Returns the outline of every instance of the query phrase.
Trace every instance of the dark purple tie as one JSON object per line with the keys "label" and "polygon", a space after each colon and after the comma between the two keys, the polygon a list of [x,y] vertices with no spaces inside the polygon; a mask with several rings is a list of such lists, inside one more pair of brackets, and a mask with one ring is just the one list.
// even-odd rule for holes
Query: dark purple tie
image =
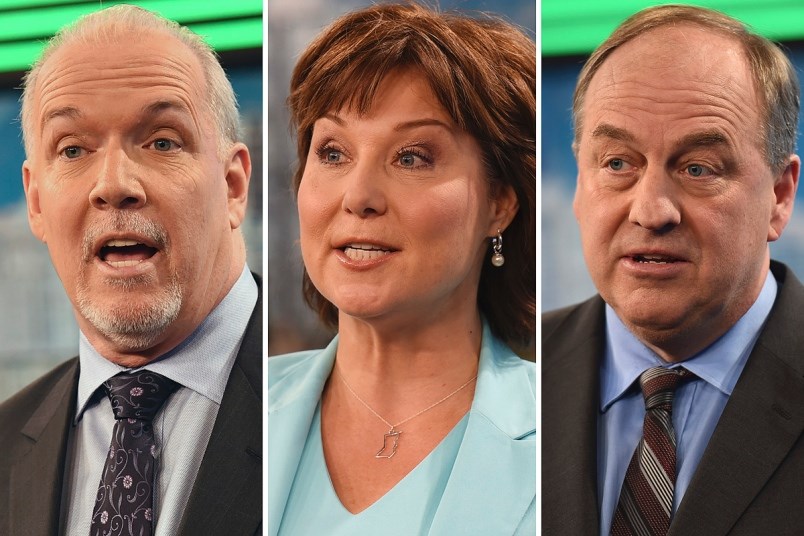
{"label": "dark purple tie", "polygon": [[158,374],[146,370],[135,373],[120,373],[103,384],[110,400],[116,421],[108,454],[99,485],[89,536],[150,536],[153,531],[153,479],[156,450],[152,425],[152,420],[170,394],[178,388],[178,384]]}
{"label": "dark purple tie", "polygon": [[652,536],[665,535],[669,529],[676,476],[676,439],[672,421],[672,406],[675,390],[681,381],[694,376],[685,369],[669,369],[658,367],[645,370],[639,379],[643,394],[646,412],[643,425],[643,435],[629,464],[611,527],[611,536],[626,536],[635,535]]}

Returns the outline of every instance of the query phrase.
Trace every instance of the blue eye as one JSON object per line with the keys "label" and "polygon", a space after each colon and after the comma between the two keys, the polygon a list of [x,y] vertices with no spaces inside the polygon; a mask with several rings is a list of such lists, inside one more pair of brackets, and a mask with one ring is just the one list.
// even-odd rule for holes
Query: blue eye
{"label": "blue eye", "polygon": [[609,168],[615,171],[619,171],[623,169],[625,162],[621,159],[611,159],[608,164]]}
{"label": "blue eye", "polygon": [[711,174],[712,170],[705,166],[698,164],[693,164],[686,167],[686,170],[689,175],[695,177],[699,177]]}
{"label": "blue eye", "polygon": [[324,155],[324,160],[328,163],[339,163],[343,156],[341,152],[336,150],[327,150]]}
{"label": "blue eye", "polygon": [[68,159],[74,159],[79,157],[83,155],[84,151],[81,147],[75,146],[68,146],[61,150],[59,153]]}
{"label": "blue eye", "polygon": [[178,144],[170,139],[161,138],[153,141],[150,145],[157,151],[164,152],[168,152],[179,148]]}
{"label": "blue eye", "polygon": [[396,158],[396,162],[401,168],[414,169],[431,165],[433,163],[432,158],[428,157],[425,153],[410,149],[404,149],[406,150],[399,151]]}
{"label": "blue eye", "polygon": [[315,153],[320,163],[327,165],[337,165],[345,163],[347,158],[343,151],[335,147],[335,145],[329,142],[328,142],[315,149]]}
{"label": "blue eye", "polygon": [[399,157],[399,163],[404,167],[414,167],[416,163],[416,155],[410,153],[406,153]]}

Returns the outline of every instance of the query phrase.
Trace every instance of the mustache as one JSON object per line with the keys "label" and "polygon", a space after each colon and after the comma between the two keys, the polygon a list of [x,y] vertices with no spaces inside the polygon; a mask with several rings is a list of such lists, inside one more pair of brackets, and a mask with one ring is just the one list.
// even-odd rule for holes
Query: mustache
{"label": "mustache", "polygon": [[82,248],[84,262],[91,260],[95,254],[95,246],[102,235],[110,232],[114,232],[123,234],[130,233],[145,237],[153,243],[158,249],[163,250],[167,248],[169,244],[167,232],[163,226],[137,212],[116,211],[108,214],[90,224],[84,234]]}

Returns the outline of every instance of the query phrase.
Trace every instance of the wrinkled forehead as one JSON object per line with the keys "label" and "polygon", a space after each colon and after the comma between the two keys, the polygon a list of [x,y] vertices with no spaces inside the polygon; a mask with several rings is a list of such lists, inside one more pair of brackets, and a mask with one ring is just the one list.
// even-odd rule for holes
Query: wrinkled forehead
{"label": "wrinkled forehead", "polygon": [[651,116],[659,123],[678,117],[708,116],[714,113],[754,129],[761,129],[761,113],[763,106],[755,86],[750,65],[742,46],[734,37],[695,25],[683,24],[674,26],[665,26],[651,30],[618,47],[605,59],[591,79],[582,109],[582,129],[585,134],[596,128],[596,120],[617,110],[627,115]]}
{"label": "wrinkled forehead", "polygon": [[758,102],[749,63],[742,44],[734,37],[724,33],[689,23],[676,25],[668,25],[650,30],[621,45],[606,58],[592,78],[587,101],[593,100],[598,93],[614,89],[623,84],[642,85],[648,87],[685,89],[715,95],[723,88],[730,89],[734,96]]}
{"label": "wrinkled forehead", "polygon": [[43,63],[31,89],[31,127],[38,135],[41,131],[42,120],[58,108],[69,106],[76,97],[116,98],[123,106],[129,99],[135,99],[145,90],[164,94],[164,98],[181,102],[196,115],[203,111],[206,93],[206,85],[200,61],[184,43],[163,31],[123,33],[113,37],[83,39],[66,43],[54,51]]}

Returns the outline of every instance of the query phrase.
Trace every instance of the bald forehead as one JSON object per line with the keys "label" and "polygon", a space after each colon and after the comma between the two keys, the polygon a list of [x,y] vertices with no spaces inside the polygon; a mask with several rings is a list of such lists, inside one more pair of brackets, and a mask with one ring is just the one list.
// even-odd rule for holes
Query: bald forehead
{"label": "bald forehead", "polygon": [[[693,24],[680,24],[672,26],[663,26],[649,31],[621,45],[606,58],[592,78],[583,105],[584,124],[588,110],[605,106],[605,99],[633,97],[634,105],[649,108],[654,107],[660,114],[662,104],[681,102],[735,106],[743,113],[756,117],[758,127],[760,104],[747,57],[740,42],[734,37]],[[596,127],[585,123],[584,129]]]}
{"label": "bald forehead", "polygon": [[742,64],[747,67],[747,59],[741,42],[735,37],[724,32],[691,23],[681,23],[661,26],[650,30],[632,39],[616,48],[602,64],[605,65],[615,59],[659,70],[680,67],[713,73],[724,70],[718,68],[725,60]]}
{"label": "bald forehead", "polygon": [[47,89],[46,82],[51,81],[55,73],[59,76],[94,77],[100,80],[111,79],[120,74],[124,74],[135,68],[163,66],[176,71],[171,75],[176,78],[183,78],[203,91],[205,84],[202,65],[198,59],[185,43],[166,32],[153,29],[125,30],[113,35],[102,34],[66,42],[54,51],[45,61],[41,67],[36,90]]}
{"label": "bald forehead", "polygon": [[70,96],[90,92],[128,92],[149,88],[161,88],[165,93],[165,101],[185,102],[188,108],[201,110],[206,97],[206,83],[201,63],[188,46],[167,32],[152,29],[142,30],[130,30],[112,35],[99,35],[68,42],[53,51],[41,66],[31,93],[30,125],[24,125],[28,130],[40,135],[44,120],[63,109],[72,114]]}

